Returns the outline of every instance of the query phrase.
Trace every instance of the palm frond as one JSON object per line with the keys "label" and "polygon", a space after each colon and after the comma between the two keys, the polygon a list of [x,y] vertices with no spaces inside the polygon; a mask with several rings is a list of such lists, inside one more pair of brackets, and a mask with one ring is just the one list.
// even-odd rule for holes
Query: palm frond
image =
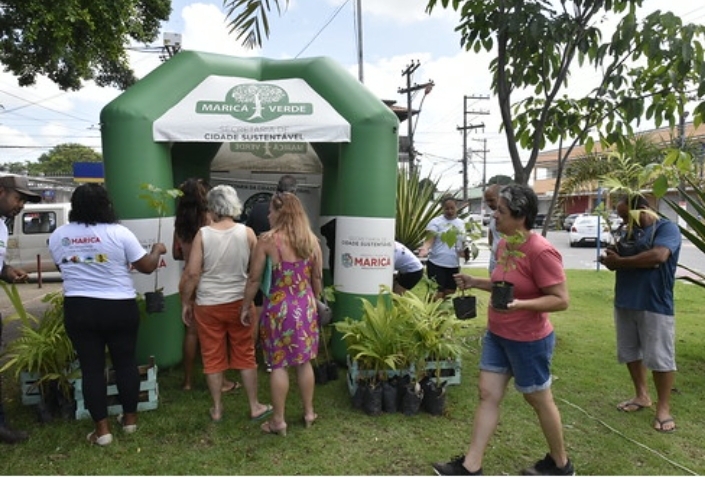
{"label": "palm frond", "polygon": [[[267,14],[271,11],[273,6],[277,8],[277,13],[281,14],[282,9],[279,0],[224,0],[223,5],[228,18],[234,17],[228,24],[230,34],[236,32],[236,39],[239,40],[244,37],[242,42],[245,47],[253,49],[257,47],[261,48],[263,43],[263,39],[269,37],[270,33],[270,27]],[[288,7],[289,0],[285,0]]]}

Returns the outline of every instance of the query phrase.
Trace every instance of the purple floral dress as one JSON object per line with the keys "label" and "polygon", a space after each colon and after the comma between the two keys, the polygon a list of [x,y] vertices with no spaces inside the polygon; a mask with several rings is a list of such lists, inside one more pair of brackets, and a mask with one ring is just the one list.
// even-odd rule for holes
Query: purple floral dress
{"label": "purple floral dress", "polygon": [[317,357],[319,342],[319,330],[315,299],[311,284],[312,268],[310,259],[293,262],[281,261],[281,252],[279,251],[279,263],[272,266],[272,281],[269,297],[264,298],[260,327],[260,336],[265,357],[272,368],[279,368],[299,365]]}

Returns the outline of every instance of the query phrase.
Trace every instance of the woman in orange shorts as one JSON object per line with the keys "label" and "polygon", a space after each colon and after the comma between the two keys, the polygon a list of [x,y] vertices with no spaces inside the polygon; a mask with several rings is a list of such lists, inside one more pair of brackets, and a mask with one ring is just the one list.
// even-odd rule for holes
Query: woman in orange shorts
{"label": "woman in orange shorts", "polygon": [[[195,320],[198,325],[198,334],[207,384],[213,400],[213,406],[210,410],[211,419],[216,423],[223,418],[222,391],[224,370],[239,369],[249,403],[251,420],[260,420],[271,414],[273,407],[259,403],[257,395],[257,366],[255,355],[252,324],[243,325],[240,320],[250,255],[256,243],[256,238],[252,229],[234,221],[243,210],[236,192],[231,186],[221,185],[210,190],[207,195],[208,209],[212,223],[201,228],[194,238],[188,262],[182,276],[179,289],[182,300],[182,318],[187,327]],[[255,307],[250,305],[247,311],[255,316]],[[195,290],[196,296],[195,305],[190,299]]]}

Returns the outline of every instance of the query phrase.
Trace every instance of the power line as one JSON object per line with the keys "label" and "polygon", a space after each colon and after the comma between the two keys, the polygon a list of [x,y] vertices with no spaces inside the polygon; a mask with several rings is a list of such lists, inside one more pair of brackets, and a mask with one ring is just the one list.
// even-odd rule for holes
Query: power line
{"label": "power line", "polygon": [[56,110],[52,108],[40,104],[40,101],[31,101],[9,92],[4,90],[0,90],[0,92],[8,95],[15,98],[28,103],[27,105],[14,108],[0,112],[0,114],[4,114],[11,113],[15,111],[24,107],[32,106],[36,106],[77,120],[89,123],[92,123],[93,121],[78,117],[62,111]]}
{"label": "power line", "polygon": [[297,58],[306,51],[306,50],[328,26],[350,0],[345,0],[335,11],[322,27],[318,31],[312,38],[304,47],[294,58]]}

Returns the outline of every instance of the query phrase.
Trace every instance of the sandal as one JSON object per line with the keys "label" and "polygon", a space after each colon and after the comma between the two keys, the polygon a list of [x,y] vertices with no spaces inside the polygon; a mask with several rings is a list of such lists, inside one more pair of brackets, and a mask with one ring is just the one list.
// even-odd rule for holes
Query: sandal
{"label": "sandal", "polygon": [[270,434],[274,434],[279,435],[283,437],[286,436],[287,430],[287,425],[285,424],[279,428],[274,428],[271,423],[271,421],[267,421],[261,424],[261,428],[264,433]]}
{"label": "sandal", "polygon": [[255,422],[260,421],[266,418],[271,415],[273,411],[273,407],[269,404],[267,404],[264,411],[257,415],[253,416],[250,417],[250,421]]}
{"label": "sandal", "polygon": [[[653,423],[653,427],[657,432],[666,433],[671,433],[676,431],[675,420],[671,417],[661,420],[654,416]],[[667,424],[673,424],[673,427],[669,428],[663,428]]]}
{"label": "sandal", "polygon": [[218,423],[222,421],[223,420],[223,416],[222,411],[220,415],[221,416],[216,417],[215,408],[213,408],[213,407],[209,409],[209,414],[211,419],[213,423]]}
{"label": "sandal", "polygon": [[318,415],[314,413],[313,418],[309,420],[305,417],[307,416],[303,416],[303,419],[305,428],[309,428],[312,427],[315,422],[318,418]]}

